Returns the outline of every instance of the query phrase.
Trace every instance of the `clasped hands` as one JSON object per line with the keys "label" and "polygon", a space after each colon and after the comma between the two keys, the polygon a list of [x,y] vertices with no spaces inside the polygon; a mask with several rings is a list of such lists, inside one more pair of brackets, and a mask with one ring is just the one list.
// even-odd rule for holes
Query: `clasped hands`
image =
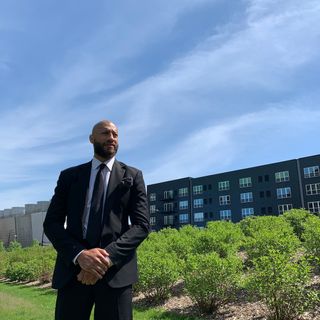
{"label": "clasped hands", "polygon": [[103,249],[99,248],[92,248],[94,249],[86,250],[82,251],[80,255],[78,256],[77,261],[81,269],[80,273],[77,276],[77,278],[82,284],[91,285],[95,284],[98,280],[102,278],[107,271],[111,265],[111,262],[109,258],[109,254]]}

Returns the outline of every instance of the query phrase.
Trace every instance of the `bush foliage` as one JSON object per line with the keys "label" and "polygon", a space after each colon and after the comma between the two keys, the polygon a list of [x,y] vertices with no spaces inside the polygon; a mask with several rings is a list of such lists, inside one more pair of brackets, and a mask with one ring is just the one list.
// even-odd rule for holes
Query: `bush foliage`
{"label": "bush foliage", "polygon": [[242,262],[237,256],[229,256],[225,258],[220,257],[218,253],[214,252],[207,254],[192,255],[188,257],[186,266],[183,277],[187,294],[195,301],[202,312],[215,314],[221,306],[232,300],[237,288],[238,279],[242,269]]}
{"label": "bush foliage", "polygon": [[281,217],[269,216],[263,216],[261,217],[250,217],[243,220],[240,223],[241,228],[246,236],[244,248],[248,256],[248,262],[252,264],[252,261],[261,257],[269,255],[270,252],[276,250],[290,256],[294,255],[301,246],[301,243],[299,239],[295,234],[293,228],[290,223]]}
{"label": "bush foliage", "polygon": [[[168,298],[177,282],[184,283],[186,293],[191,297],[202,312],[218,312],[220,307],[233,299],[239,285],[239,280],[248,279],[246,289],[265,303],[270,311],[270,320],[289,320],[311,307],[317,298],[309,285],[311,272],[320,271],[320,218],[302,209],[293,209],[278,217],[274,216],[248,217],[237,223],[221,221],[209,222],[206,228],[202,229],[188,225],[178,229],[164,229],[158,232],[152,232],[138,249],[139,281],[134,287],[135,291],[141,292],[150,300],[158,302]],[[18,242],[12,242],[6,249],[0,241],[0,277],[6,277],[11,280],[26,281],[39,280],[46,283],[51,280],[56,254],[52,246],[43,247],[36,243],[27,248],[22,248]]]}
{"label": "bush foliage", "polygon": [[54,250],[51,246],[45,247],[39,246],[39,243],[34,243],[32,247],[22,248],[20,244],[16,242],[12,242],[9,246],[6,253],[0,251],[0,255],[5,256],[4,263],[0,263],[0,274],[13,281],[33,281],[38,280],[42,282],[50,282],[51,280],[56,254]]}
{"label": "bush foliage", "polygon": [[248,288],[253,295],[265,302],[270,312],[269,320],[291,320],[295,319],[305,311],[312,307],[318,301],[317,292],[309,287],[311,280],[311,270],[310,266],[305,258],[294,261],[285,254],[276,250],[270,250],[268,255],[260,257],[254,260],[254,267],[249,277]]}

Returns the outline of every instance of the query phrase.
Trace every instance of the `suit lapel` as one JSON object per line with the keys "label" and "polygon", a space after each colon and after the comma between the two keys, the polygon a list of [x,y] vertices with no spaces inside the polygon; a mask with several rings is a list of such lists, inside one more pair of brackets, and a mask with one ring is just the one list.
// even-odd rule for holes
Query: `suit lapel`
{"label": "suit lapel", "polygon": [[90,176],[91,170],[91,162],[89,162],[79,167],[79,169],[77,173],[77,180],[76,187],[73,191],[73,195],[74,211],[77,221],[76,229],[77,228],[79,234],[82,234],[82,221],[86,202],[87,192],[89,185]]}
{"label": "suit lapel", "polygon": [[84,208],[86,199],[87,192],[89,185],[91,170],[91,162],[92,164],[91,160],[90,162],[84,164],[82,168],[80,169],[79,174],[79,188],[80,186],[79,195],[79,199],[81,199],[82,203],[82,208]]}
{"label": "suit lapel", "polygon": [[115,160],[110,176],[107,193],[107,201],[109,201],[109,199],[121,181],[124,175],[125,171],[125,170],[120,164],[117,160]]}
{"label": "suit lapel", "polygon": [[125,170],[117,160],[115,160],[110,176],[108,186],[104,213],[104,222],[109,219],[107,218],[110,214],[110,212],[115,198],[115,194],[116,190],[120,183],[125,173]]}

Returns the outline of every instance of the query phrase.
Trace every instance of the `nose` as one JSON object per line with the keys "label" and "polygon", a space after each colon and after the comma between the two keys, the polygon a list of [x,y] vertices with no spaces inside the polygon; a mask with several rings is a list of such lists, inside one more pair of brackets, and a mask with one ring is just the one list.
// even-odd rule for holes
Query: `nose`
{"label": "nose", "polygon": [[112,133],[110,133],[107,138],[109,142],[110,141],[116,141],[116,136]]}

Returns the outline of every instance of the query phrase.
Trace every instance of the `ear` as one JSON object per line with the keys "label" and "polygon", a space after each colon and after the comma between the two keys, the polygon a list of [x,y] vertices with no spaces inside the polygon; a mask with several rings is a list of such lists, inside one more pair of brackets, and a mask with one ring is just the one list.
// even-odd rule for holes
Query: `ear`
{"label": "ear", "polygon": [[89,139],[89,141],[93,144],[94,143],[94,139],[92,135],[93,134],[90,134]]}

